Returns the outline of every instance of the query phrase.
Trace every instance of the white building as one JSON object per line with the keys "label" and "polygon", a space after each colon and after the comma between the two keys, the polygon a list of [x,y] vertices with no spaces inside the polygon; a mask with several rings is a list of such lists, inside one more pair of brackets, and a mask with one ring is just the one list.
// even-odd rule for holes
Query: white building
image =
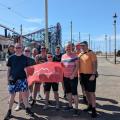
{"label": "white building", "polygon": [[8,45],[13,44],[14,44],[14,40],[13,42],[10,38],[5,38],[5,37],[0,35],[0,51],[6,52],[6,51],[8,47]]}

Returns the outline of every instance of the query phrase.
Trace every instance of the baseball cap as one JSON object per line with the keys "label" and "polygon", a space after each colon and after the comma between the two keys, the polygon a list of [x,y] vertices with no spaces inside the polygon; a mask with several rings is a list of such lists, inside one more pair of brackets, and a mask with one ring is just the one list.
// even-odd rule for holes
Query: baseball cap
{"label": "baseball cap", "polygon": [[87,47],[88,43],[87,41],[84,41],[79,44],[81,45],[86,45]]}

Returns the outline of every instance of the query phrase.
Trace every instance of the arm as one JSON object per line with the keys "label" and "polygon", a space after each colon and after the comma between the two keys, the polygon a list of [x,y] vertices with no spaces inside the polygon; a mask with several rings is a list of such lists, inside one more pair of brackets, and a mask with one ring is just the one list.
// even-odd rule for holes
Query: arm
{"label": "arm", "polygon": [[97,59],[96,54],[94,58],[92,61],[93,71],[92,75],[89,80],[94,80],[96,76],[97,70],[97,65],[98,67],[97,63]]}
{"label": "arm", "polygon": [[9,83],[10,72],[11,68],[9,67],[8,66],[7,75],[7,83]]}
{"label": "arm", "polygon": [[75,68],[70,78],[71,79],[72,79],[76,76],[74,75],[77,75],[79,68],[79,62],[78,59],[75,63]]}
{"label": "arm", "polygon": [[35,58],[35,63],[38,64],[39,64],[39,56],[37,54]]}
{"label": "arm", "polygon": [[93,74],[96,74],[97,70],[97,65],[98,67],[97,62],[97,60],[96,60],[92,63],[93,67]]}

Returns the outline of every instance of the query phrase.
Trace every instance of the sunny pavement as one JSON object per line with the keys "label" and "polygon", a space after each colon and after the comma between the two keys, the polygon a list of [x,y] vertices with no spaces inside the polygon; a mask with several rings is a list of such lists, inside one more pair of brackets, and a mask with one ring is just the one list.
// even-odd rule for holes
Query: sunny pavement
{"label": "sunny pavement", "polygon": [[[97,88],[96,92],[97,100],[97,105],[98,117],[94,120],[120,120],[120,66],[119,64],[115,65],[105,60],[106,59],[102,57],[98,57],[98,68],[99,76],[97,80]],[[86,113],[85,113],[81,110],[83,109],[87,106],[84,104],[83,103],[81,95],[81,90],[80,86],[78,86],[79,98],[80,99],[79,110],[80,115],[78,117],[74,117],[72,116],[72,112],[65,112],[63,109],[66,104],[67,101],[63,99],[63,91],[60,83],[60,87],[59,90],[60,96],[61,110],[57,111],[56,111],[54,107],[55,103],[52,101],[53,99],[53,94],[51,91],[51,99],[50,109],[49,109],[45,111],[42,109],[44,104],[44,100],[38,100],[32,110],[35,112],[35,118],[31,118],[25,114],[25,111],[23,110],[17,111],[19,112],[14,111],[16,104],[14,104],[13,109],[13,118],[10,119],[13,120],[91,120],[90,114]],[[8,108],[8,101],[9,97],[7,89],[6,74],[7,67],[5,66],[5,62],[1,61],[0,62],[0,120],[3,120]],[[44,96],[43,91],[43,87],[41,87],[41,94],[43,98]],[[16,97],[16,101],[18,101],[18,94]]]}

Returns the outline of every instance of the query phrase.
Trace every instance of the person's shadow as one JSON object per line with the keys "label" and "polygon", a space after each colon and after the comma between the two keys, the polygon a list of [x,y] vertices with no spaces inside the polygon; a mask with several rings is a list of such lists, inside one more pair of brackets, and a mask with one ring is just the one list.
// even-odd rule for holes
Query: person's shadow
{"label": "person's shadow", "polygon": [[96,97],[96,100],[103,101],[107,101],[113,104],[118,104],[118,101],[108,98]]}
{"label": "person's shadow", "polygon": [[[117,101],[113,99],[108,98],[96,97],[96,101],[97,101],[96,105],[98,110],[98,118],[100,118],[100,120],[120,120],[120,106],[118,106],[118,101]],[[80,95],[79,98],[79,102],[83,104],[85,104],[87,103],[84,103],[83,98],[82,100],[82,95]],[[111,104],[107,104],[101,105],[99,101],[108,102]]]}
{"label": "person's shadow", "polygon": [[[64,119],[71,120],[81,120],[79,119],[88,120],[92,120],[92,119],[89,113],[82,111],[84,110],[79,109],[79,116],[77,117],[73,117],[73,111],[69,111],[69,112],[64,111],[64,107],[68,105],[67,101],[62,99],[60,99],[60,106],[61,106],[59,110],[56,110],[55,106],[56,104],[56,102],[52,100],[49,101],[49,108],[46,110],[43,109],[43,108],[45,104],[45,100],[43,99],[41,100],[37,100],[36,105],[35,103],[33,107],[32,105],[32,110],[35,114],[34,118],[28,118],[30,119],[19,117],[17,117],[13,116],[13,118],[20,120],[55,120],[59,119],[60,120]],[[118,103],[116,100],[105,98],[97,97],[96,100],[97,98],[97,103],[98,115],[96,119],[94,120],[120,120],[120,108],[118,105],[117,107]],[[103,105],[99,104],[99,101],[103,101],[113,103],[111,104],[107,104]],[[82,99],[81,97],[83,96],[79,96],[80,98],[80,102],[82,105],[81,101],[82,103]]]}

